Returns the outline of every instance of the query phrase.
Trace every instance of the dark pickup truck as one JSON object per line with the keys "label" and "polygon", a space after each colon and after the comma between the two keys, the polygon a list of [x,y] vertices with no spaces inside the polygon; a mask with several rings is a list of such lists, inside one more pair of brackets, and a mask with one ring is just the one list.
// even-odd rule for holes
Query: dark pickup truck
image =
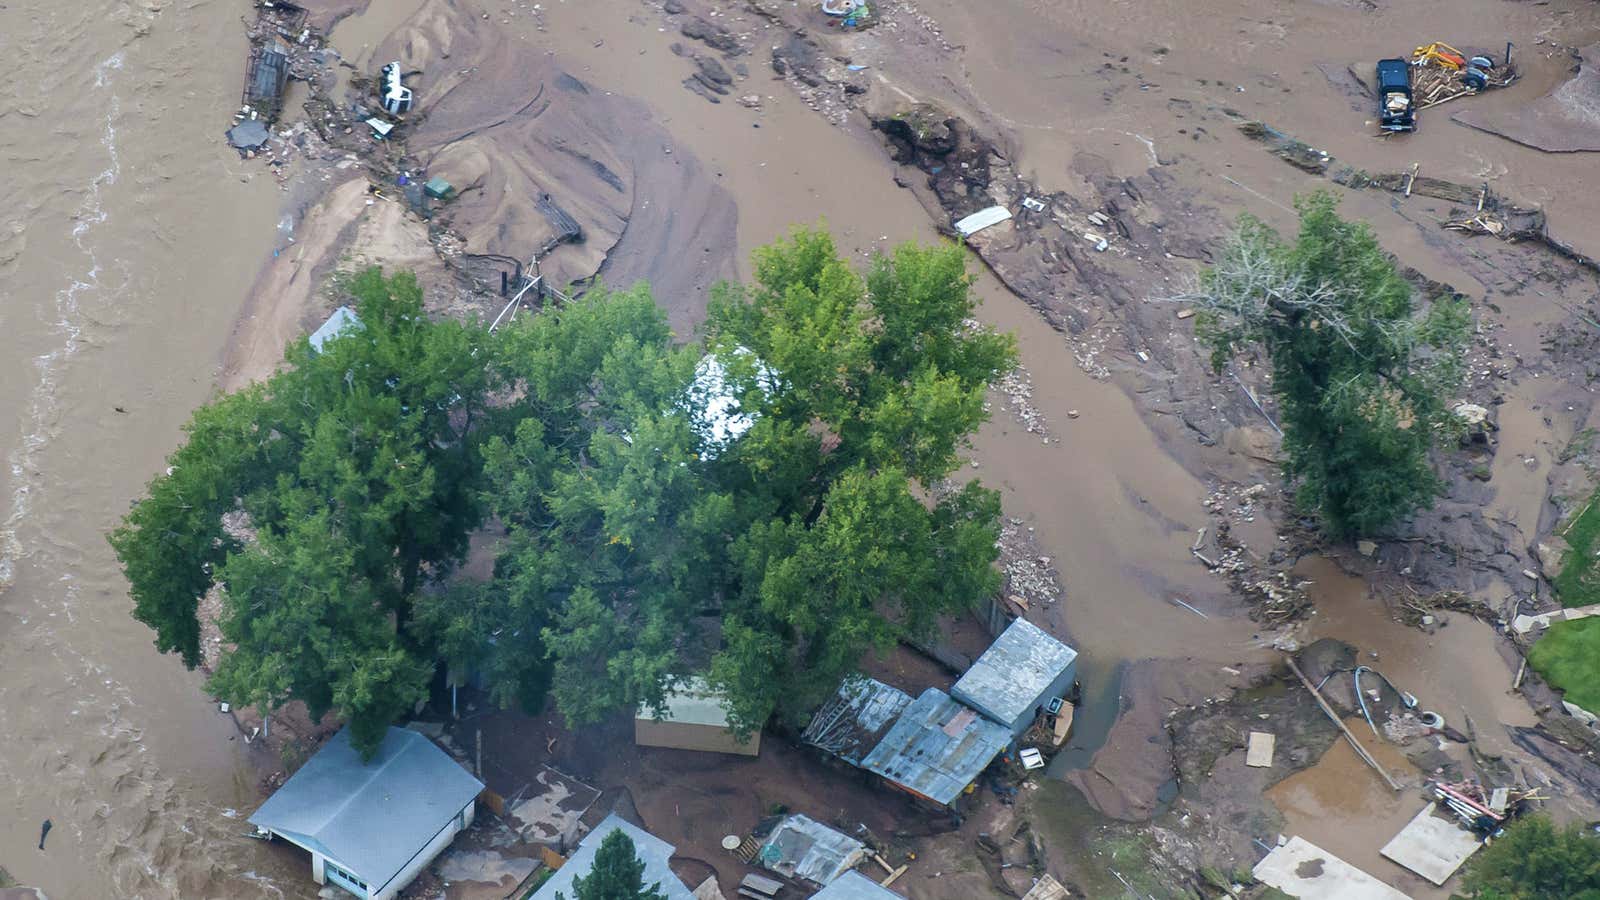
{"label": "dark pickup truck", "polygon": [[1405,59],[1391,58],[1377,61],[1377,77],[1380,123],[1381,129],[1397,132],[1415,130],[1415,113],[1412,90],[1411,67]]}

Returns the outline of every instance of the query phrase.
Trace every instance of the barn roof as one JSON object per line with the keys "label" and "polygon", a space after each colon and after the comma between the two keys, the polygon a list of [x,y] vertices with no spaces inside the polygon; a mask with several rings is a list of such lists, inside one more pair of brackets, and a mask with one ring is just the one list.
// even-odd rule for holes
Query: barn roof
{"label": "barn roof", "polygon": [[641,719],[725,728],[730,727],[728,702],[725,694],[709,685],[704,677],[692,676],[677,681],[663,693],[663,709],[659,713],[648,703],[641,703],[636,712],[636,718]]}
{"label": "barn roof", "polygon": [[811,900],[904,900],[899,895],[857,872],[853,871],[846,873],[812,896]]}

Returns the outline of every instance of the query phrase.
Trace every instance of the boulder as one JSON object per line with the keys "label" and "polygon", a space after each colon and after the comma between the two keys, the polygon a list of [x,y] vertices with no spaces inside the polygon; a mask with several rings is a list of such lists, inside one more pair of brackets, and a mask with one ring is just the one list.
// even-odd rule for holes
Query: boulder
{"label": "boulder", "polygon": [[1561,570],[1566,555],[1571,549],[1570,545],[1559,535],[1551,535],[1538,542],[1535,548],[1535,554],[1541,569],[1546,578],[1554,580]]}

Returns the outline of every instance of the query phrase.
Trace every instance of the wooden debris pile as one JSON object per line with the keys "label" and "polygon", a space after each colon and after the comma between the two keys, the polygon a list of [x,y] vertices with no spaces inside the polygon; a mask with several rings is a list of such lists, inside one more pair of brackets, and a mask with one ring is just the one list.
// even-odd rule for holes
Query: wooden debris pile
{"label": "wooden debris pile", "polygon": [[1484,601],[1474,598],[1459,590],[1443,590],[1430,595],[1420,595],[1407,584],[1403,591],[1390,596],[1389,605],[1397,620],[1404,624],[1415,627],[1426,627],[1436,624],[1438,613],[1446,611],[1458,612],[1492,624],[1498,620],[1498,616]]}
{"label": "wooden debris pile", "polygon": [[[1507,64],[1486,69],[1453,67],[1436,57],[1427,57],[1413,62],[1413,96],[1418,111],[1490,89],[1508,86],[1516,77],[1515,69]],[[1465,77],[1470,71],[1483,81],[1481,88],[1471,79]]]}
{"label": "wooden debris pile", "polygon": [[1433,782],[1430,792],[1440,805],[1451,812],[1472,830],[1481,834],[1491,834],[1508,820],[1519,814],[1524,803],[1544,799],[1535,789],[1495,788],[1488,790],[1473,777],[1460,782]]}

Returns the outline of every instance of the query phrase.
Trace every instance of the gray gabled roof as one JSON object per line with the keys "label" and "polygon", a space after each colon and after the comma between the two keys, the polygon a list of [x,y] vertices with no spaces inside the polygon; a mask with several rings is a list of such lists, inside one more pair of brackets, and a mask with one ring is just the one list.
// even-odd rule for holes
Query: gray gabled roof
{"label": "gray gabled roof", "polygon": [[943,805],[950,805],[1011,742],[1011,734],[1008,728],[985,718],[936,688],[929,688],[906,708],[883,739],[866,757],[861,765],[899,785]]}
{"label": "gray gabled roof", "polygon": [[485,786],[419,732],[390,727],[371,762],[364,764],[350,743],[348,726],[335,735],[251,816],[248,822],[325,856],[371,885],[375,892],[389,883],[424,846],[449,824],[450,820],[482,791]]}
{"label": "gray gabled roof", "polygon": [[1042,694],[1075,660],[1077,652],[1025,619],[1017,618],[956,683],[950,692],[953,696],[1003,723],[1011,723],[1033,706]]}
{"label": "gray gabled roof", "polygon": [[901,896],[855,871],[846,873],[812,896],[811,900],[904,900]]}
{"label": "gray gabled roof", "polygon": [[583,838],[574,854],[532,895],[532,900],[553,900],[558,892],[570,900],[576,895],[572,883],[576,877],[587,876],[593,866],[596,853],[605,837],[613,831],[621,830],[632,839],[637,856],[645,863],[643,881],[647,887],[658,882],[660,892],[669,900],[695,900],[694,895],[671,870],[669,863],[675,847],[612,813]]}

